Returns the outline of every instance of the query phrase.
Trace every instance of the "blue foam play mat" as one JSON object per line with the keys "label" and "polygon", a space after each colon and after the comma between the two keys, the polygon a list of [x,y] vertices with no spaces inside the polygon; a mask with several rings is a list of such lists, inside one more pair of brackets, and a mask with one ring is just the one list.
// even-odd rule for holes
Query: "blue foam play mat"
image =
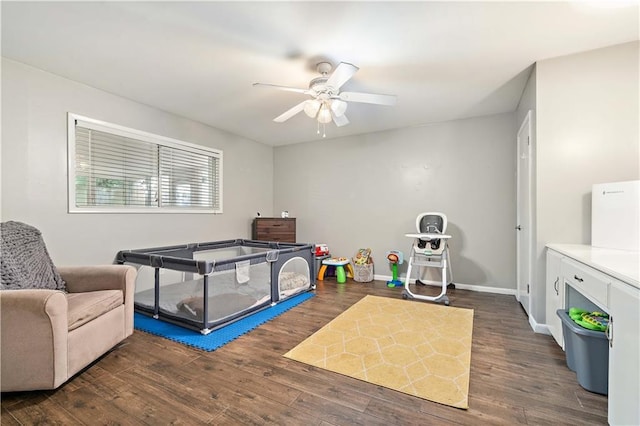
{"label": "blue foam play mat", "polygon": [[213,351],[292,308],[313,297],[315,293],[307,292],[281,302],[214,331],[206,335],[194,330],[188,329],[143,315],[138,313],[134,313],[134,325],[135,329],[155,335],[206,351]]}

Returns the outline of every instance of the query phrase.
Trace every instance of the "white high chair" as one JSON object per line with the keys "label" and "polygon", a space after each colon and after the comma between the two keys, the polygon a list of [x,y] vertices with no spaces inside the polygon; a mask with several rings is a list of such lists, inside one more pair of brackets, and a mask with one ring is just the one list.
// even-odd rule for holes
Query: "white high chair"
{"label": "white high chair", "polygon": [[[418,232],[404,235],[414,239],[409,259],[404,288],[402,295],[404,299],[414,299],[430,301],[449,305],[449,300],[446,294],[447,286],[452,277],[447,240],[452,237],[446,234],[447,218],[445,214],[437,212],[428,212],[419,214],[416,220],[416,228]],[[410,279],[413,265],[418,267],[419,272],[422,267],[441,268],[441,293],[437,296],[426,296],[413,293],[410,288]],[[421,280],[416,279],[416,284],[424,284]]]}

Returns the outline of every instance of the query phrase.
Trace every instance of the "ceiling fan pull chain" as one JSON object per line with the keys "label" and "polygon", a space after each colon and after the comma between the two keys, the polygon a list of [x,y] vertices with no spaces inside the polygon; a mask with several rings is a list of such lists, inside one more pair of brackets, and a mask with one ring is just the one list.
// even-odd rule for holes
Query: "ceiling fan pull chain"
{"label": "ceiling fan pull chain", "polygon": [[323,138],[327,137],[326,136],[326,124],[323,123]]}
{"label": "ceiling fan pull chain", "polygon": [[320,134],[319,125],[320,124],[319,121],[316,121],[317,125],[317,132],[318,136]]}

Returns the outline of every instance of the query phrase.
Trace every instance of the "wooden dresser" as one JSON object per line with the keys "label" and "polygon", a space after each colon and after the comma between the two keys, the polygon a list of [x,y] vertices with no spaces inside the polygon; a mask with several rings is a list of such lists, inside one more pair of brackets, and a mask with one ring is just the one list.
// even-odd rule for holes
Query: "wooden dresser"
{"label": "wooden dresser", "polygon": [[260,217],[253,220],[252,239],[257,240],[296,243],[296,218],[274,218]]}

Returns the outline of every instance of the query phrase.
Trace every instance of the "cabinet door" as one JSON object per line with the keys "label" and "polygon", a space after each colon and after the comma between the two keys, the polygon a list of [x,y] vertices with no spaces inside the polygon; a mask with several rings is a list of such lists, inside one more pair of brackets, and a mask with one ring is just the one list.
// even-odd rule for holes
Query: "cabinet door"
{"label": "cabinet door", "polygon": [[559,309],[564,308],[564,282],[561,273],[561,263],[563,256],[556,252],[548,249],[546,256],[546,324],[551,334],[559,345],[563,347],[562,327],[562,323],[556,312]]}
{"label": "cabinet door", "polygon": [[609,361],[608,421],[612,425],[640,425],[640,289],[631,286],[614,280],[610,288],[610,307],[611,325],[608,335],[610,340]]}

